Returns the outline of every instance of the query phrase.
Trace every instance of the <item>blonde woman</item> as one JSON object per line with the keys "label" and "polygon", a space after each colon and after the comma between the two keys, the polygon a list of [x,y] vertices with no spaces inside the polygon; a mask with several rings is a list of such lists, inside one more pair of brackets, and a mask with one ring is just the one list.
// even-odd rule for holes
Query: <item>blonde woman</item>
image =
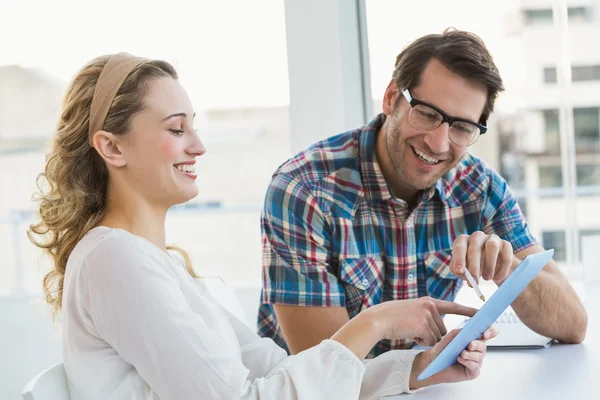
{"label": "blonde woman", "polygon": [[[429,299],[387,302],[359,314],[328,340],[295,356],[289,356],[269,339],[262,339],[213,300],[195,274],[183,249],[171,249],[165,242],[165,220],[168,209],[197,196],[195,161],[206,151],[193,126],[194,110],[171,64],[121,53],[94,59],[76,75],[67,92],[45,171],[41,176],[48,190],[40,193],[40,222],[30,227],[30,239],[53,257],[53,268],[43,280],[47,301],[63,315],[64,363],[72,399],[332,399],[373,398],[408,391],[434,383],[470,380],[478,376],[486,348],[484,340],[475,340],[453,366],[421,383],[415,378],[457,332],[447,333],[440,315],[448,312],[472,316],[475,310],[452,303]],[[361,360],[379,340],[384,339],[410,339],[433,346],[429,351],[392,351],[366,363]],[[491,329],[485,333],[485,340],[497,333]]]}

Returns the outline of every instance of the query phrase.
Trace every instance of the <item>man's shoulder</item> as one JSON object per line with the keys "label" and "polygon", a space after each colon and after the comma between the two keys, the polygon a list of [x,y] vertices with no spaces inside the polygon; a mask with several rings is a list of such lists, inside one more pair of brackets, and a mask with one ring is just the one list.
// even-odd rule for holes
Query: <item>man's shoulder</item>
{"label": "man's shoulder", "polygon": [[358,138],[361,131],[355,130],[336,135],[315,143],[288,160],[279,167],[275,173],[277,175],[282,175],[308,182],[319,180],[342,169],[349,168],[358,169]]}
{"label": "man's shoulder", "polygon": [[493,190],[503,190],[506,184],[503,178],[492,168],[480,158],[468,152],[455,167],[441,178],[442,190],[447,202],[452,206],[456,206],[475,201],[484,201]]}
{"label": "man's shoulder", "polygon": [[336,209],[345,214],[352,213],[358,200],[362,197],[363,191],[360,169],[359,138],[362,130],[358,129],[327,138],[312,145],[284,163],[275,171],[270,188],[282,190],[288,193],[294,193],[303,192],[315,198],[324,211],[332,211]]}

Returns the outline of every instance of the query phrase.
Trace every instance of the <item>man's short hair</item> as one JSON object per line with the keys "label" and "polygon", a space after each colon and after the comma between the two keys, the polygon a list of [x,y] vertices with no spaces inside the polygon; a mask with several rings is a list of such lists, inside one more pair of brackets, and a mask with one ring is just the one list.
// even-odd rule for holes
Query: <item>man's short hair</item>
{"label": "man's short hair", "polygon": [[485,124],[493,110],[494,104],[499,92],[504,90],[502,79],[491,55],[480,37],[469,32],[448,28],[441,34],[432,34],[421,37],[410,44],[397,56],[393,76],[395,82],[399,90],[409,89],[418,86],[423,72],[428,63],[434,58],[440,61],[446,68],[470,81],[481,83],[487,88],[487,100],[479,122]]}

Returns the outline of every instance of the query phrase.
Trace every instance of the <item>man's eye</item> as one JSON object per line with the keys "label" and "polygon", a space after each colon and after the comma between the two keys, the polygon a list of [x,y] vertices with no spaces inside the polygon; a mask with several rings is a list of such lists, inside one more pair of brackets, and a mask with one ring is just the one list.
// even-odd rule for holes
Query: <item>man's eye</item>
{"label": "man's eye", "polygon": [[183,130],[175,129],[169,129],[169,131],[173,133],[173,134],[177,136],[181,136],[184,132]]}
{"label": "man's eye", "polygon": [[452,127],[457,133],[464,134],[472,134],[476,128],[476,127],[470,124],[460,123],[454,123]]}
{"label": "man's eye", "polygon": [[420,107],[415,110],[418,112],[419,117],[425,120],[432,121],[436,121],[438,118],[438,114],[431,110],[428,110]]}

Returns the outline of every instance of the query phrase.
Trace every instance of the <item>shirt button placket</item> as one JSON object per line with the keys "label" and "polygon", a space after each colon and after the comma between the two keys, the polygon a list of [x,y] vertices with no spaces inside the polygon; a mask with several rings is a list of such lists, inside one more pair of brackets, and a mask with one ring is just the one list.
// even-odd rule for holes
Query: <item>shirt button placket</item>
{"label": "shirt button placket", "polygon": [[407,219],[405,225],[407,244],[407,248],[408,254],[406,255],[407,259],[407,269],[406,282],[408,298],[410,299],[418,297],[417,273],[417,259],[416,254],[417,250],[414,221],[414,211]]}

